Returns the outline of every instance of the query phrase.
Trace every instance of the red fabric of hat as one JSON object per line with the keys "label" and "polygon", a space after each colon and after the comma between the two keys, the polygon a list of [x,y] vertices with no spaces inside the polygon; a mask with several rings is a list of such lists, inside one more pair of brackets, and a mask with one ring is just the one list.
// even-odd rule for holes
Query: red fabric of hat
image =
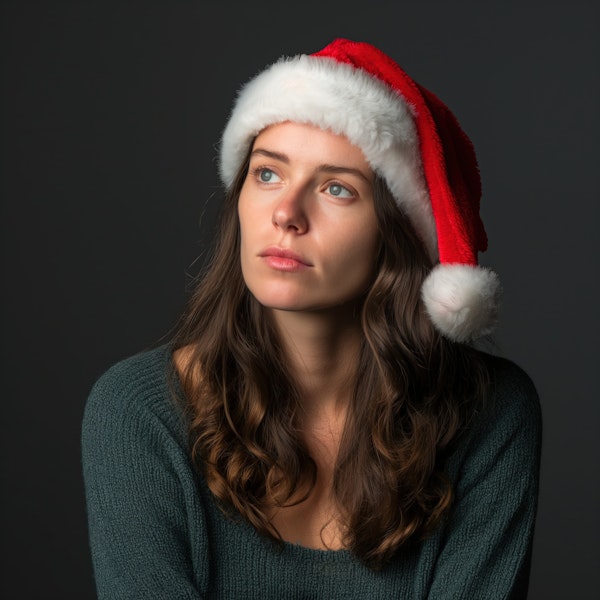
{"label": "red fabric of hat", "polygon": [[437,230],[439,259],[441,263],[477,264],[477,252],[487,250],[487,238],[479,213],[481,182],[475,152],[472,144],[449,109],[432,93],[409,77],[391,58],[373,45],[344,39],[338,39],[311,56],[328,57],[368,72],[395,90],[414,111],[422,164]]}

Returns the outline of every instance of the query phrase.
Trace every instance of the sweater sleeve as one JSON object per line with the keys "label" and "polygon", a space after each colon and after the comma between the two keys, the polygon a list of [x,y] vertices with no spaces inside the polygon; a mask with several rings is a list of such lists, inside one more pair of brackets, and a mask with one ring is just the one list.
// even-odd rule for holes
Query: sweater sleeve
{"label": "sweater sleeve", "polygon": [[165,381],[139,363],[135,369],[130,363],[117,365],[100,378],[87,400],[82,429],[82,454],[91,551],[99,599],[200,599],[193,563],[199,560],[198,547],[192,548],[189,533],[189,520],[198,496],[191,483],[194,479],[181,441],[176,434],[174,411],[169,415]]}
{"label": "sweater sleeve", "polygon": [[476,598],[480,600],[519,600],[527,597],[531,550],[537,504],[541,435],[541,413],[537,393],[531,381],[525,373],[509,361],[501,361],[496,373],[493,393],[459,455],[450,460],[455,460],[453,477],[456,483],[455,508],[446,527],[429,595],[430,600],[464,600]]}

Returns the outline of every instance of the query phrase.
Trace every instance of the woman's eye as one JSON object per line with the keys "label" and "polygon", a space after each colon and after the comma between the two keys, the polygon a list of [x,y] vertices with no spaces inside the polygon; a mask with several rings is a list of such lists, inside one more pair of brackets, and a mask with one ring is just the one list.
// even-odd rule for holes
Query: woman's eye
{"label": "woman's eye", "polygon": [[345,187],[338,183],[328,185],[328,193],[334,197],[349,198],[355,196],[352,192]]}
{"label": "woman's eye", "polygon": [[259,181],[263,183],[271,183],[276,182],[280,179],[276,173],[270,169],[266,168],[259,168],[257,174]]}

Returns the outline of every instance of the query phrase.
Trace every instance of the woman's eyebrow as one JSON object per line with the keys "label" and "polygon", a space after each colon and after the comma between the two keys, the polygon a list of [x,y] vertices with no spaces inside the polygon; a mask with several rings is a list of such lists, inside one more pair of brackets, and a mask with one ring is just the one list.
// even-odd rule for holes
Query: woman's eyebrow
{"label": "woman's eyebrow", "polygon": [[252,151],[251,156],[260,155],[275,159],[283,162],[289,164],[290,161],[288,156],[282,153],[271,151],[265,149],[257,148]]}
{"label": "woman's eyebrow", "polygon": [[[330,173],[348,173],[353,174],[363,179],[368,183],[371,183],[370,179],[360,170],[352,167],[326,164],[321,164],[315,169],[318,171]],[[264,156],[278,160],[286,164],[290,163],[289,157],[285,154],[260,148],[257,148],[252,151],[251,156],[259,155]]]}
{"label": "woman's eyebrow", "polygon": [[360,170],[352,167],[340,166],[324,164],[318,167],[318,170],[321,171],[335,174],[336,173],[348,173],[353,174],[361,178],[370,184],[371,180]]}

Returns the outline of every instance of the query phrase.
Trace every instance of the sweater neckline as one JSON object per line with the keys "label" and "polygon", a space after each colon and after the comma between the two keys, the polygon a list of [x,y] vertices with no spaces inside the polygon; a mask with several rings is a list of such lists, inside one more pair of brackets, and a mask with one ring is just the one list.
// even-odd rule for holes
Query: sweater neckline
{"label": "sweater neckline", "polygon": [[[339,549],[327,549],[313,548],[289,541],[283,539],[282,550],[283,553],[300,560],[305,559],[330,563],[333,562],[346,562],[349,560],[354,560],[353,556],[349,550],[345,548]],[[201,475],[200,480],[205,491],[211,499],[211,504],[220,520],[226,521],[234,526],[241,526],[261,544],[272,544],[272,542],[259,534],[252,525],[242,518],[233,520],[220,510],[204,478]],[[174,378],[177,394],[182,393],[182,388],[179,376],[173,360],[173,348],[171,344],[165,344],[162,348],[162,355],[167,373],[171,372]]]}

